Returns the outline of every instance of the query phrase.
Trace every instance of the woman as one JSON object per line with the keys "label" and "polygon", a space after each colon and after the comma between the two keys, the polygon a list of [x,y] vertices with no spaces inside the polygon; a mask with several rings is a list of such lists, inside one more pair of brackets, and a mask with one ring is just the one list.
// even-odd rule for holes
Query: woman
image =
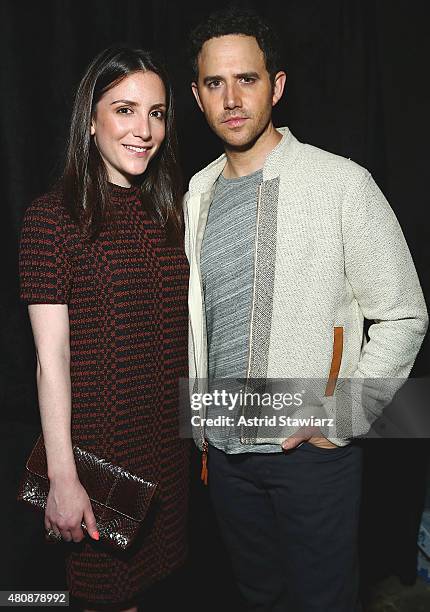
{"label": "woman", "polygon": [[[79,86],[72,115],[68,152],[63,178],[54,190],[34,201],[26,212],[21,238],[20,267],[22,299],[27,300],[37,353],[37,383],[50,486],[45,516],[45,529],[71,543],[66,565],[70,593],[92,609],[136,610],[137,593],[178,566],[186,556],[185,523],[187,504],[188,442],[178,439],[178,377],[187,376],[187,293],[188,265],[182,248],[181,183],[177,161],[172,94],[165,72],[147,51],[124,49],[106,49],[91,63]],[[88,495],[78,480],[72,449],[74,443],[145,478],[159,482],[158,493],[138,540],[127,553],[111,553],[102,546]],[[81,521],[87,526],[88,536],[82,532]]]}

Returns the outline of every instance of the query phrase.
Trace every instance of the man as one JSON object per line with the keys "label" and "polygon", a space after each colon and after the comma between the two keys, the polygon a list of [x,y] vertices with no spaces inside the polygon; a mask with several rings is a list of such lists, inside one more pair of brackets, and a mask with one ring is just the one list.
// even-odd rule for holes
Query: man
{"label": "man", "polygon": [[[205,427],[204,410],[194,432],[203,454],[203,477],[209,473],[209,490],[224,540],[230,552],[238,584],[250,611],[351,612],[359,609],[357,593],[357,536],[361,462],[360,449],[348,439],[369,429],[361,403],[366,380],[407,378],[427,328],[427,315],[421,289],[406,242],[392,210],[368,172],[351,161],[297,141],[287,128],[276,129],[272,122],[272,108],[281,98],[286,80],[269,26],[253,13],[229,10],[215,14],[192,32],[191,41],[195,72],[192,92],[211,129],[222,141],[226,153],[192,178],[185,203],[186,246],[190,263],[190,376],[198,390],[205,379],[256,380],[305,378],[325,381],[322,403],[327,413],[335,416],[336,426],[325,437],[319,428],[304,428],[272,437],[258,426],[245,431],[233,426]],[[357,395],[338,382],[338,377],[364,382]],[[374,321],[369,330],[370,342],[364,343],[363,317]]]}

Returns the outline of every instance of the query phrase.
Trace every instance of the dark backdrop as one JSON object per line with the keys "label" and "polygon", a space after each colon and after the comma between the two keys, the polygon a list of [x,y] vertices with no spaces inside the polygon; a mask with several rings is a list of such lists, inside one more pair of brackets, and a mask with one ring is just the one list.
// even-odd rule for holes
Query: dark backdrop
{"label": "dark backdrop", "polygon": [[[34,375],[34,352],[27,314],[18,297],[17,245],[22,214],[32,199],[47,190],[60,171],[74,91],[86,64],[104,47],[118,43],[158,49],[164,55],[175,86],[182,162],[186,178],[220,153],[220,146],[209,131],[191,96],[185,48],[190,27],[210,10],[228,4],[224,2],[188,2],[133,0],[46,0],[31,2],[7,0],[0,3],[1,89],[0,107],[2,167],[1,194],[2,218],[0,244],[2,248],[0,434],[0,459],[3,521],[1,588],[53,587],[62,584],[61,551],[43,544],[39,518],[12,501],[25,459],[39,428]],[[387,196],[402,225],[428,300],[430,283],[426,214],[428,195],[429,96],[425,85],[429,52],[426,3],[418,0],[398,3],[391,0],[267,0],[263,2],[246,2],[277,23],[282,37],[284,62],[288,75],[286,93],[275,111],[276,125],[288,125],[298,139],[351,158],[369,169]],[[406,582],[414,580],[418,516],[422,508],[428,441],[384,441],[364,442],[365,460],[363,518],[361,539],[363,584],[368,585],[377,577],[396,572]],[[217,606],[217,592],[227,591],[235,598],[228,567],[203,490],[194,483],[191,513],[191,560],[175,584],[189,604],[194,601],[196,610],[202,606],[198,593],[208,600],[201,588],[212,584],[210,600]],[[430,375],[430,343],[426,340],[413,371],[416,376]],[[225,581],[224,587],[202,579],[208,570]]]}

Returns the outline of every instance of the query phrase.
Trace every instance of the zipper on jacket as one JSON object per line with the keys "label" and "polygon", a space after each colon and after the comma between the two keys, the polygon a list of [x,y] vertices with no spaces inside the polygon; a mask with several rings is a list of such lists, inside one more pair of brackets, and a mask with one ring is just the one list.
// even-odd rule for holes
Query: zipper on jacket
{"label": "zipper on jacket", "polygon": [[202,455],[202,459],[201,480],[203,481],[204,485],[207,485],[208,481],[208,469],[207,465],[208,451],[208,442],[204,439],[203,438]]}
{"label": "zipper on jacket", "polygon": [[[252,347],[252,339],[254,322],[255,308],[256,284],[257,262],[257,250],[259,226],[261,202],[261,198],[262,188],[263,183],[260,183],[258,190],[257,206],[256,217],[256,229],[254,247],[254,273],[253,288],[252,305],[250,321],[249,343],[248,364],[246,378],[246,386],[247,388],[251,369]],[[241,443],[245,439],[241,436]]]}
{"label": "zipper on jacket", "polygon": [[[201,428],[202,454],[201,479],[206,486],[208,482],[208,475],[207,458],[209,445],[205,437],[205,427],[202,423]],[[200,292],[202,303],[201,337],[202,339],[204,335],[204,319],[205,305],[203,285],[200,263],[201,259],[201,251],[203,240],[203,238],[199,246],[199,251],[197,254],[197,248],[195,254],[196,264],[198,260],[197,270],[200,288]],[[197,360],[196,361],[196,375],[199,375]],[[203,353],[202,348],[200,345],[200,355]],[[195,341],[193,346],[196,347]],[[206,221],[207,223],[207,216]],[[194,335],[193,340],[194,342]]]}

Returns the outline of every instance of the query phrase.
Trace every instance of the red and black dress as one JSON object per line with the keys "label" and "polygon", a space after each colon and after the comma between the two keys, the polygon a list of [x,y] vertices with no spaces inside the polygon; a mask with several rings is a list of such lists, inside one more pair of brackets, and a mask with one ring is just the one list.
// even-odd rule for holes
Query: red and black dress
{"label": "red and black dress", "polygon": [[94,242],[84,240],[62,205],[60,192],[52,192],[34,201],[26,212],[22,231],[20,257],[21,296],[30,304],[68,304],[70,326],[72,405],[72,439],[74,443],[145,478],[156,480],[161,484],[146,524],[132,549],[122,553],[110,552],[99,543],[85,539],[85,544],[71,544],[66,564],[68,581],[71,594],[86,601],[107,604],[128,601],[153,582],[166,575],[183,562],[186,554],[186,515],[187,511],[189,443],[178,435],[178,378],[187,376],[187,306],[188,264],[182,248],[167,246],[164,229],[151,220],[141,204],[138,189],[109,185],[116,212],[115,224],[108,224]]}

